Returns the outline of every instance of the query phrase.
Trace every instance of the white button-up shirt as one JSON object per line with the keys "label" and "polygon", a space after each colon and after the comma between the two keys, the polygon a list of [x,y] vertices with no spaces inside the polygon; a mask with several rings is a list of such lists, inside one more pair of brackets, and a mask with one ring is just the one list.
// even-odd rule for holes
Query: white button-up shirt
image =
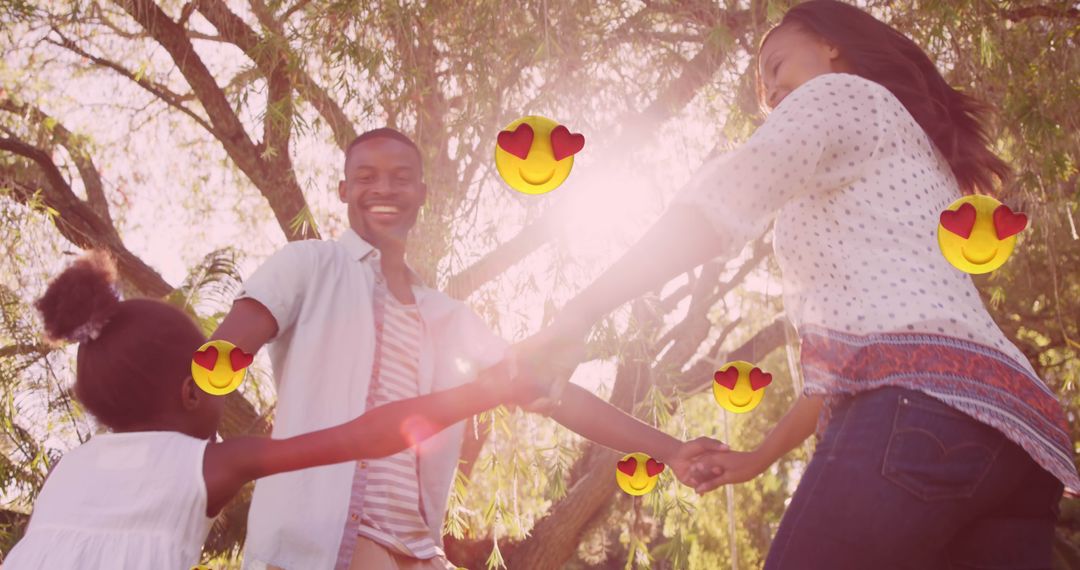
{"label": "white button-up shirt", "polygon": [[[372,299],[375,275],[365,258],[379,252],[350,229],[336,241],[309,240],[289,243],[271,257],[246,281],[237,298],[252,298],[266,307],[278,323],[278,334],[268,345],[278,397],[272,436],[285,438],[347,422],[364,413],[373,365],[375,342]],[[270,564],[291,570],[333,569],[346,520],[355,461],[266,477],[257,482],[250,510],[243,568],[260,569]],[[484,321],[464,304],[428,287],[412,286],[424,329],[420,358],[419,394],[455,387],[472,380],[477,372],[502,360],[509,345],[491,331]],[[466,422],[459,422],[419,444],[420,489],[431,533],[439,545],[449,492],[461,450]]]}

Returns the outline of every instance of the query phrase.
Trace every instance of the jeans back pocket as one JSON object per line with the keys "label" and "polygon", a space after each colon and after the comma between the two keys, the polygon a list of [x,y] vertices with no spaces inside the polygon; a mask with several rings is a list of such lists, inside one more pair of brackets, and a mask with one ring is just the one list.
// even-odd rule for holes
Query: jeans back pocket
{"label": "jeans back pocket", "polygon": [[925,501],[931,501],[970,498],[994,463],[1005,442],[1004,436],[994,429],[928,396],[920,394],[916,396],[898,395],[898,403],[882,469],[882,476]]}

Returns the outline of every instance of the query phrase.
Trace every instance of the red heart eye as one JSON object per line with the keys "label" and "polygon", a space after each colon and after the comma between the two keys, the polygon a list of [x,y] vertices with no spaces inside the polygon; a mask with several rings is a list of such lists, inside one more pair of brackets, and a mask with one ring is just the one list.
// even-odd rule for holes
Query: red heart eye
{"label": "red heart eye", "polygon": [[966,239],[970,236],[977,216],[977,212],[974,206],[969,203],[963,203],[956,211],[948,210],[943,211],[940,216],[940,222],[943,227],[951,232]]}
{"label": "red heart eye", "polygon": [[734,366],[729,366],[728,368],[722,371],[717,371],[714,375],[714,381],[723,386],[734,391],[739,375],[739,370]]}
{"label": "red heart eye", "polygon": [[583,134],[571,134],[567,127],[560,125],[551,131],[550,137],[554,158],[558,161],[575,154],[583,149],[585,141]]}
{"label": "red heart eye", "polygon": [[230,364],[234,372],[235,371],[239,371],[245,368],[251,364],[253,360],[253,355],[246,353],[237,347],[234,347],[230,353]]}
{"label": "red heart eye", "polygon": [[208,370],[212,370],[215,368],[218,357],[218,351],[216,347],[211,346],[202,351],[196,351],[193,355],[193,361],[200,366]]}
{"label": "red heart eye", "polygon": [[497,137],[497,145],[505,151],[523,160],[527,158],[533,141],[534,135],[533,129],[526,123],[521,123],[512,131],[501,131]]}
{"label": "red heart eye", "polygon": [[617,469],[625,474],[632,477],[635,473],[637,468],[637,462],[634,457],[630,457],[622,461],[619,461],[617,465]]}
{"label": "red heart eye", "polygon": [[766,373],[755,367],[750,372],[749,377],[751,388],[756,391],[768,386],[772,381],[772,374]]}
{"label": "red heart eye", "polygon": [[1014,213],[1008,206],[1001,204],[995,210],[993,214],[993,221],[998,239],[1005,239],[1019,233],[1026,228],[1028,220],[1026,215],[1022,213]]}
{"label": "red heart eye", "polygon": [[664,463],[659,462],[651,458],[646,461],[646,471],[649,477],[652,477],[657,475],[663,471],[665,467]]}

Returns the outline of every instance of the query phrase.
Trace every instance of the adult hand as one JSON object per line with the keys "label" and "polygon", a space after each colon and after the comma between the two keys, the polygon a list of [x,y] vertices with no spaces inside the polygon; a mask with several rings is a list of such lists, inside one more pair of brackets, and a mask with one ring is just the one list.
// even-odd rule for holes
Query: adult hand
{"label": "adult hand", "polygon": [[681,483],[688,486],[695,487],[702,482],[699,478],[706,472],[695,468],[702,456],[722,455],[730,452],[728,446],[722,442],[708,437],[700,437],[693,440],[681,443],[672,456],[668,459],[668,463],[676,477]]}
{"label": "adult hand", "polygon": [[517,364],[517,374],[522,375],[529,383],[540,383],[548,386],[548,394],[524,407],[530,411],[547,414],[557,405],[565,388],[578,364],[585,360],[585,339],[590,325],[571,315],[562,314],[551,325],[525,340],[518,343],[511,349]]}
{"label": "adult hand", "polygon": [[731,451],[724,453],[715,453],[699,456],[691,469],[692,473],[691,478],[695,480],[694,488],[699,495],[706,493],[722,485],[742,483],[750,480],[761,474],[772,463],[760,452],[756,450],[748,452]]}
{"label": "adult hand", "polygon": [[500,362],[479,372],[476,378],[476,382],[483,386],[483,392],[492,396],[497,403],[509,406],[522,406],[530,404],[547,395],[548,389],[547,384],[542,384],[534,378],[518,374],[516,359],[511,355]]}

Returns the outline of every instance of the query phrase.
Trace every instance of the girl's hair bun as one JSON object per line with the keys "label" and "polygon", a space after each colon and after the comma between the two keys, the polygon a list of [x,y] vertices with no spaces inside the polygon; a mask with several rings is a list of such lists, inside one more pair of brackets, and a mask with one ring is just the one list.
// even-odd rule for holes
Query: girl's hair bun
{"label": "girl's hair bun", "polygon": [[44,295],[35,302],[35,306],[42,315],[47,339],[51,341],[65,340],[75,342],[86,342],[97,338],[120,302],[118,291],[116,287],[116,267],[111,257],[106,252],[94,250],[88,253],[73,263],[49,284]]}

